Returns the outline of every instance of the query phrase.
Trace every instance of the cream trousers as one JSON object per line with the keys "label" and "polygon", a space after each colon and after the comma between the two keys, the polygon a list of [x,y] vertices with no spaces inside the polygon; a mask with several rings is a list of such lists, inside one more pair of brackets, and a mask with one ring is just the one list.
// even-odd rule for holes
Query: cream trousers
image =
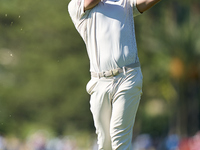
{"label": "cream trousers", "polygon": [[100,150],[132,150],[132,132],[136,114],[140,100],[141,95],[142,91],[142,75],[140,67],[135,68],[122,73],[114,77],[102,78],[91,78],[86,87],[87,91],[90,95],[90,108],[92,113],[97,135],[98,136],[97,141]]}

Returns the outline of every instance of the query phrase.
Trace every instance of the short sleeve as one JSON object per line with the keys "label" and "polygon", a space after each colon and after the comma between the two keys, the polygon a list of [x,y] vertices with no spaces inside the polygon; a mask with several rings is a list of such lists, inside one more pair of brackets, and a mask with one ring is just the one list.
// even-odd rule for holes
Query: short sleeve
{"label": "short sleeve", "polygon": [[85,14],[84,9],[84,0],[71,0],[68,5],[68,11],[73,22],[74,22],[75,26],[77,25],[77,24],[81,19],[84,15]]}
{"label": "short sleeve", "polygon": [[136,4],[137,0],[130,0],[132,8],[133,8],[133,13],[134,17],[135,17],[141,14],[141,11],[140,13],[136,6]]}

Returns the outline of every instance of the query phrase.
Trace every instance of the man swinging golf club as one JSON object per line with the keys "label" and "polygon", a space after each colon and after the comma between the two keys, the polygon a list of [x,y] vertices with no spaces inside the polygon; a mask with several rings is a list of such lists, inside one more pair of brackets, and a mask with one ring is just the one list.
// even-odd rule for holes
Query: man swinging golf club
{"label": "man swinging golf club", "polygon": [[132,150],[131,146],[133,125],[140,100],[142,91],[142,75],[138,56],[135,36],[134,17],[142,13],[150,8],[160,0],[71,0],[68,6],[68,10],[72,20],[78,32],[79,32],[85,43],[90,61],[90,65],[91,79],[86,86],[87,92],[91,95],[90,100],[90,107],[93,117],[97,135],[98,135],[98,142],[99,150]]}

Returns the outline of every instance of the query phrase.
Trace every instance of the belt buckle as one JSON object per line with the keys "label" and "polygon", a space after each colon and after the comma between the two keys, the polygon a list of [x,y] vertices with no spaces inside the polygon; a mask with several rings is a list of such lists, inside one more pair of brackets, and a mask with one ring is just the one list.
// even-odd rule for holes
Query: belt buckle
{"label": "belt buckle", "polygon": [[119,74],[119,70],[117,69],[113,69],[112,71],[112,75],[115,76]]}
{"label": "belt buckle", "polygon": [[104,78],[105,77],[115,76],[119,74],[119,69],[117,69],[119,68],[107,71],[102,72]]}
{"label": "belt buckle", "polygon": [[113,76],[112,71],[113,70],[108,70],[110,71],[103,72],[103,76],[106,77],[108,77]]}

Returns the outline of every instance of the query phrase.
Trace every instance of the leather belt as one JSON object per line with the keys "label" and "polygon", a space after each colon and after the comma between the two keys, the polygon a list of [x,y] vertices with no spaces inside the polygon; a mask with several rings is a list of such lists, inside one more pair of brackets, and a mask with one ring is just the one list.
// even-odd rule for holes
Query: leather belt
{"label": "leather belt", "polygon": [[140,62],[136,62],[138,63],[133,63],[128,65],[121,68],[118,68],[110,70],[97,73],[95,72],[91,72],[91,76],[94,77],[99,77],[97,78],[106,77],[110,77],[115,76],[125,71],[138,67],[140,67]]}

